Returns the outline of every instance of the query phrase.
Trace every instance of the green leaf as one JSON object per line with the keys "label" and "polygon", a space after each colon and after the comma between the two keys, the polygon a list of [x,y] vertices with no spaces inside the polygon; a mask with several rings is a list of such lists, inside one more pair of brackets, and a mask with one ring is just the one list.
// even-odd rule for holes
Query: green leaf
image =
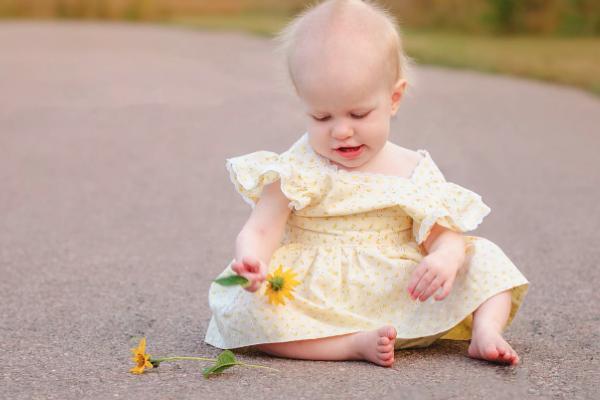
{"label": "green leaf", "polygon": [[237,362],[237,361],[233,352],[229,350],[224,350],[224,351],[220,353],[217,357],[217,363],[224,363]]}
{"label": "green leaf", "polygon": [[217,365],[207,368],[206,367],[203,371],[203,376],[208,379],[208,376],[222,373],[225,369],[232,367],[237,364],[235,363],[231,363],[233,364]]}
{"label": "green leaf", "polygon": [[218,355],[216,363],[212,367],[208,367],[203,370],[203,376],[208,379],[208,376],[222,373],[226,369],[232,367],[238,363],[234,354],[230,350],[226,350]]}
{"label": "green leaf", "polygon": [[249,283],[248,279],[242,276],[238,275],[232,275],[228,276],[216,279],[213,281],[221,285],[226,286],[240,285],[244,286]]}

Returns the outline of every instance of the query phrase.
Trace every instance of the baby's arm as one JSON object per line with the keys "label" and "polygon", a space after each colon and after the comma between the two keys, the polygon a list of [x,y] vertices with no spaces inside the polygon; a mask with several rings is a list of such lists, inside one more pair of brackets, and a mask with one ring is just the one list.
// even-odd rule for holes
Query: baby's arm
{"label": "baby's arm", "polygon": [[435,223],[426,239],[422,244],[428,255],[434,252],[438,253],[442,253],[458,262],[462,265],[465,257],[465,241],[462,233],[454,231]]}
{"label": "baby's arm", "polygon": [[280,244],[291,209],[288,207],[289,201],[282,192],[279,180],[264,187],[260,197],[249,218],[237,236],[235,248],[235,261],[231,268],[237,273],[249,279],[252,283],[245,289],[254,292],[259,288],[261,283],[266,278],[267,267],[272,255]]}
{"label": "baby's arm", "polygon": [[443,288],[442,293],[434,297],[437,301],[441,300],[449,294],[455,278],[456,274],[465,261],[465,241],[462,233],[456,232],[442,226],[436,223],[432,228],[427,238],[422,244],[427,253],[413,273],[411,280],[408,286],[408,291],[412,299],[418,298],[423,302],[441,287]]}

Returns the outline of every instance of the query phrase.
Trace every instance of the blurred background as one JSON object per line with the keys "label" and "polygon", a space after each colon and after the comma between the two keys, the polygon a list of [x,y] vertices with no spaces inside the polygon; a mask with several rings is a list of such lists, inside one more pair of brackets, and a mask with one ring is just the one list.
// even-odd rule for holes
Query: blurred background
{"label": "blurred background", "polygon": [[[399,20],[405,36],[405,44],[408,54],[419,63],[470,69],[521,76],[576,86],[600,95],[600,0],[383,0],[378,2],[391,10]],[[297,0],[33,0],[0,0],[0,19],[67,19],[122,20],[176,25],[199,29],[242,30],[265,36],[273,35],[295,14],[303,9],[309,2]]]}

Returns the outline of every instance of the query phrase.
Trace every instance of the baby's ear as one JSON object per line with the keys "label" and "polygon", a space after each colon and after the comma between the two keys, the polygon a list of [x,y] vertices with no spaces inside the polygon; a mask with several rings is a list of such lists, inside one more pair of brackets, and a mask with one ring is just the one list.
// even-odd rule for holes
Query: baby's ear
{"label": "baby's ear", "polygon": [[391,109],[392,115],[395,115],[398,109],[401,98],[402,99],[407,83],[406,79],[400,78],[396,83],[393,88],[391,99]]}

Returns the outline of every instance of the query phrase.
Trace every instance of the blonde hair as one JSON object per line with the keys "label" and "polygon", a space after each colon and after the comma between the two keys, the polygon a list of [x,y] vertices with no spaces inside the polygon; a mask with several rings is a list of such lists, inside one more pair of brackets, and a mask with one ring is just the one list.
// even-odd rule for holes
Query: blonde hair
{"label": "blonde hair", "polygon": [[325,0],[323,1],[314,1],[310,3],[283,28],[277,34],[274,39],[277,44],[276,51],[282,55],[286,66],[287,74],[296,89],[296,85],[291,66],[291,56],[298,37],[298,32],[309,16],[316,10],[328,5],[332,5],[332,13],[342,11],[352,5],[363,4],[369,8],[376,16],[382,20],[382,30],[385,38],[386,50],[389,56],[388,61],[391,61],[393,68],[392,82],[396,82],[401,78],[407,79],[407,86],[414,86],[414,78],[412,70],[413,60],[404,53],[402,42],[402,37],[396,17],[388,10],[373,0]]}

